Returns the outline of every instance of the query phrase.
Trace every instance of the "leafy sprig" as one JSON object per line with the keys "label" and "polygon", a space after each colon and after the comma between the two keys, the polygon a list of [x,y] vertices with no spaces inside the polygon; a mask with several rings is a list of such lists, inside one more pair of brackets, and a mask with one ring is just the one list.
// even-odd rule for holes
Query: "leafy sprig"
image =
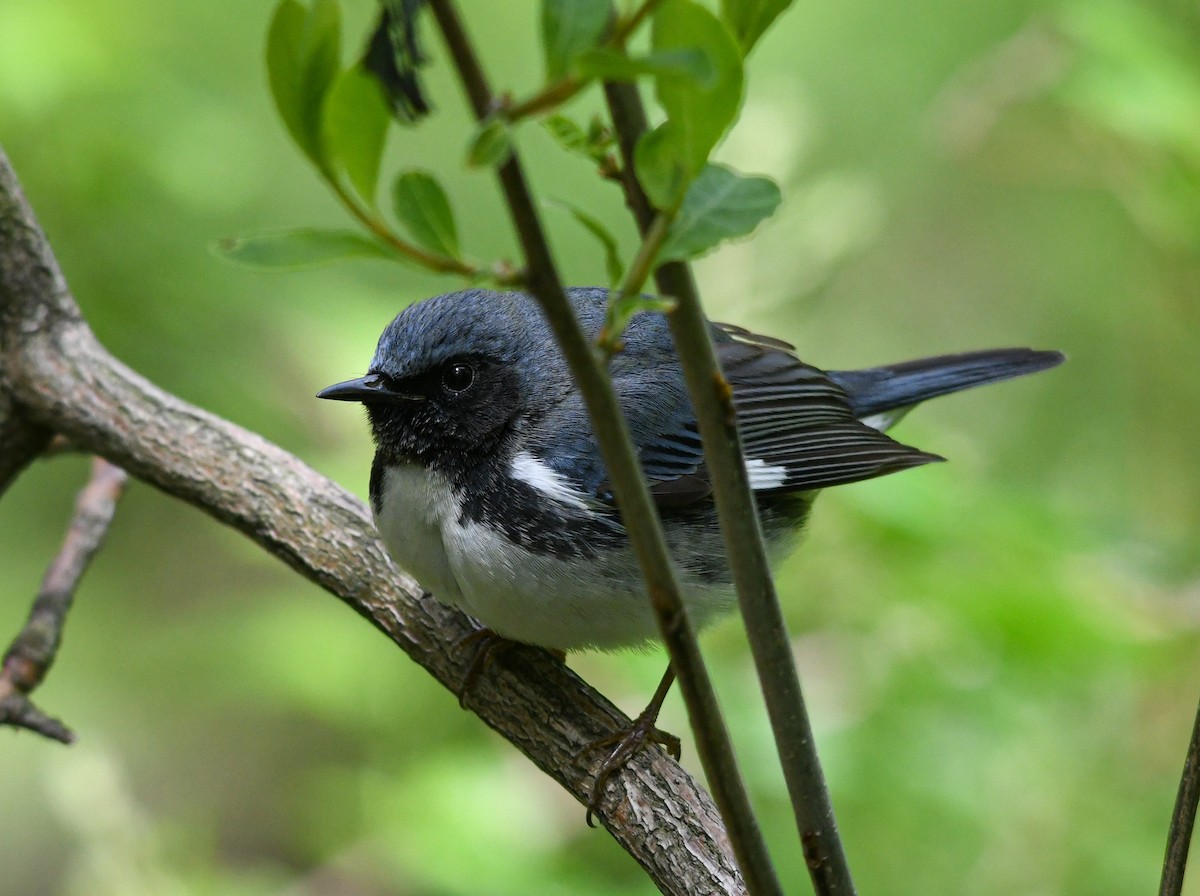
{"label": "leafy sprig", "polygon": [[[621,179],[610,128],[599,118],[581,126],[561,111],[578,93],[601,81],[645,82],[651,86],[665,116],[639,143],[633,168],[661,219],[652,245],[641,244],[628,268],[622,263],[618,239],[597,216],[564,202],[571,214],[600,244],[614,298],[605,333],[606,349],[613,350],[630,315],[660,303],[638,295],[649,273],[664,262],[697,258],[726,241],[747,235],[776,210],[782,198],[776,185],[764,176],[746,176],[707,160],[736,118],[742,102],[744,56],[787,3],[782,0],[723,1],[719,16],[694,0],[644,0],[622,16],[608,0],[543,0],[541,18],[545,82],[524,101],[503,100],[469,138],[464,159],[471,166],[501,166],[509,156],[520,124],[536,116],[566,151],[588,158],[609,180]],[[218,241],[215,250],[230,260],[262,268],[291,269],[351,259],[391,260],[474,281],[519,286],[523,274],[506,261],[483,264],[463,252],[451,197],[432,172],[405,166],[391,175],[386,213],[381,207],[379,194],[396,107],[374,67],[341,59],[342,21],[337,0],[279,0],[267,35],[266,60],[272,98],[292,140],[361,229],[303,227],[277,230]],[[369,40],[372,55],[395,33],[415,36],[419,3],[394,4]],[[631,36],[648,24],[651,46],[636,55],[627,49]],[[403,73],[415,85],[416,70]]]}

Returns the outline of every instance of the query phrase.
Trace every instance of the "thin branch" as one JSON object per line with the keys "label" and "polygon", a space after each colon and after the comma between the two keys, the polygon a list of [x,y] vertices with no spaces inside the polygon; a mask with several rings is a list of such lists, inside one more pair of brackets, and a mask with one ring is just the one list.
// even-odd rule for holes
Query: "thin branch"
{"label": "thin branch", "polygon": [[[601,359],[583,333],[566,298],[517,155],[515,150],[497,172],[525,254],[529,289],[539,303],[586,404],[633,551],[647,585],[650,600],[673,667],[678,676],[702,762],[750,891],[756,893],[782,892],[734,760],[731,743],[679,591],[657,513],[652,503],[619,405]],[[477,118],[484,121],[494,108],[493,94],[451,0],[430,0],[429,5],[441,30]]]}
{"label": "thin branch", "polygon": [[[637,85],[631,82],[605,81],[602,87],[622,160],[620,168],[621,182],[627,206],[633,215],[640,232],[644,235],[652,226],[656,213],[636,176],[634,161],[637,142],[648,129],[648,122]],[[672,262],[677,265],[690,276],[690,269],[683,262]],[[663,264],[658,271],[668,266]]]}
{"label": "thin branch", "polygon": [[0,680],[0,726],[4,726],[28,730],[67,745],[74,743],[75,734],[61,721],[46,714],[41,710],[25,695],[9,688]]}
{"label": "thin branch", "polygon": [[123,470],[100,458],[94,458],[90,481],[79,494],[74,513],[61,549],[48,569],[25,625],[9,647],[0,666],[0,724],[27,728],[69,744],[75,737],[64,725],[40,713],[27,698],[39,686],[55,660],[68,613],[83,574],[106,537],[127,478]]}
{"label": "thin branch", "polygon": [[1198,707],[1170,825],[1159,892],[1160,896],[1179,896],[1182,890],[1190,844],[1200,798],[1200,707]]}
{"label": "thin branch", "polygon": [[490,277],[503,286],[519,286],[522,282],[519,272],[511,271],[498,264],[488,268],[445,255],[429,251],[398,236],[377,213],[367,208],[357,201],[332,173],[321,171],[322,175],[337,197],[356,220],[394,251],[426,269],[436,273],[453,274],[472,280]]}
{"label": "thin branch", "polygon": [[[376,535],[363,502],[263,438],[165,393],[109,356],[87,328],[4,156],[0,151],[0,391],[10,391],[34,421],[62,432],[81,449],[100,454],[139,478],[194,505],[241,532],[362,615],[450,690],[456,691],[470,659],[453,647],[473,626],[464,615],[425,596],[419,585],[392,565]],[[745,892],[719,816],[705,790],[664,753],[649,749],[636,756],[611,786],[615,792],[603,817],[611,833],[666,894],[722,894]],[[584,804],[588,799],[592,775],[575,760],[583,748],[630,720],[559,662],[542,651],[510,651],[473,684],[470,708]]]}
{"label": "thin branch", "polygon": [[609,297],[604,324],[596,340],[597,346],[608,358],[616,354],[622,349],[622,332],[628,323],[628,313],[621,310],[628,299],[639,294],[651,274],[656,260],[668,233],[675,214],[661,213],[656,215],[626,273],[625,279],[616,295]]}
{"label": "thin branch", "polygon": [[[678,301],[667,317],[694,407],[734,582],[813,885],[817,894],[852,894],[854,887],[819,759],[785,623],[767,559],[759,521],[744,462],[731,391],[718,366],[710,331],[689,266],[675,261],[659,267],[655,277],[661,293]],[[610,83],[604,88],[623,157],[623,187],[644,235],[652,233],[658,220],[634,173],[634,148],[648,125],[636,84]]]}
{"label": "thin branch", "polygon": [[[503,113],[507,122],[514,123],[561,106],[594,81],[595,77],[584,77],[571,72],[557,80],[545,85],[535,94],[520,102],[504,102]],[[627,17],[618,20],[603,45],[614,50],[623,51],[629,39],[653,12],[662,0],[646,0]]]}
{"label": "thin branch", "polygon": [[674,212],[661,212],[654,219],[643,235],[643,239],[636,255],[629,267],[624,281],[621,287],[619,297],[626,298],[640,292],[655,267],[655,262],[661,250],[675,216]]}
{"label": "thin branch", "polygon": [[657,7],[661,4],[662,0],[645,0],[629,16],[619,22],[608,42],[609,46],[618,50],[624,50],[629,39],[654,12]]}
{"label": "thin branch", "polygon": [[578,93],[590,83],[590,79],[585,79],[573,74],[569,74],[543,87],[535,94],[522,101],[504,105],[503,113],[505,118],[509,123],[515,123],[525,119],[559,107]]}

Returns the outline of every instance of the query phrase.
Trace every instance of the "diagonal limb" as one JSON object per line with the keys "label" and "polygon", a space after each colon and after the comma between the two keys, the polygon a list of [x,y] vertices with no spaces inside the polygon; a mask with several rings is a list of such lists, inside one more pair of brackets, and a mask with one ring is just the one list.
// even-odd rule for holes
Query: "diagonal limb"
{"label": "diagonal limb", "polygon": [[66,619],[83,573],[105,539],[127,479],[123,470],[100,458],[94,458],[91,480],[80,493],[62,548],[48,569],[25,626],[11,644],[0,667],[0,725],[27,728],[64,743],[71,743],[75,736],[65,725],[39,711],[27,696],[41,683],[56,657]]}

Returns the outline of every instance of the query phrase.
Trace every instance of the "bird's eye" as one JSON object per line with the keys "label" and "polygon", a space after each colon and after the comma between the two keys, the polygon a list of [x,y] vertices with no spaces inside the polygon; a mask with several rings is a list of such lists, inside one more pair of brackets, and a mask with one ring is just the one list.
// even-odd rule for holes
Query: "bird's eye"
{"label": "bird's eye", "polygon": [[463,393],[473,385],[476,375],[475,368],[466,363],[457,362],[447,365],[444,369],[442,375],[442,385],[447,391],[457,395]]}

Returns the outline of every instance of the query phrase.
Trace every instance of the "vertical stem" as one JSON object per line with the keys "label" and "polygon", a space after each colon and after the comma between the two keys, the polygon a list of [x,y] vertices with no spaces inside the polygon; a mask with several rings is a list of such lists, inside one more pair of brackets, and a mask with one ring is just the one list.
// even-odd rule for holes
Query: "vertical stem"
{"label": "vertical stem", "polygon": [[1160,896],[1179,896],[1182,890],[1187,860],[1200,794],[1200,707],[1198,707],[1171,821],[1159,892]]}
{"label": "vertical stem", "polygon": [[[686,378],[713,483],[715,499],[741,609],[814,890],[819,894],[853,894],[855,890],[816,747],[786,628],[764,548],[760,524],[745,468],[731,395],[719,367],[690,267],[681,261],[660,266],[655,274],[660,293],[676,298],[678,305],[667,317]],[[624,162],[622,176],[628,202],[644,235],[656,216],[634,172],[634,149],[648,122],[635,83],[605,83],[605,93]]]}
{"label": "vertical stem", "polygon": [[[685,698],[700,757],[751,893],[782,893],[739,774],[728,735],[693,632],[687,619],[658,517],[645,484],[623,416],[602,361],[582,331],[566,297],[515,149],[497,173],[525,254],[529,289],[540,305],[585,400],[616,495],[623,522],[644,577],[659,626]],[[451,0],[430,0],[429,6],[443,34],[477,118],[483,120],[494,110],[494,99],[472,45]]]}

